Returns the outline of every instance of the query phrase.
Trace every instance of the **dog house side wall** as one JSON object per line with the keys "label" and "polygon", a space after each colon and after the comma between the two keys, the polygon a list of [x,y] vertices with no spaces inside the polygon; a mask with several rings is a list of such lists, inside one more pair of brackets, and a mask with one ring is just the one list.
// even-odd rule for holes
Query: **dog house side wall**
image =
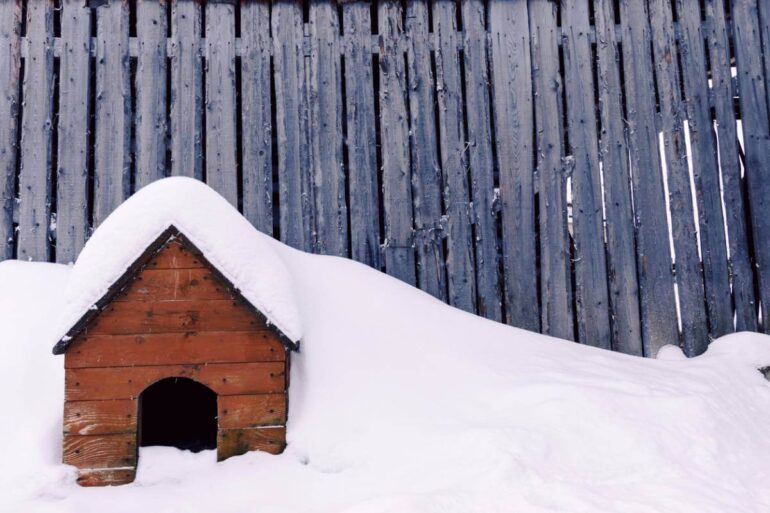
{"label": "dog house side wall", "polygon": [[133,481],[137,459],[137,431],[138,397],[146,387],[163,378],[177,376],[190,378],[211,388],[218,395],[218,459],[222,459],[251,450],[263,450],[273,453],[281,452],[285,445],[288,353],[276,334],[245,304],[240,302],[196,253],[180,239],[172,242],[161,250],[113,300],[88,325],[65,354],[65,396],[63,460],[80,469],[79,483],[86,485],[120,484]]}

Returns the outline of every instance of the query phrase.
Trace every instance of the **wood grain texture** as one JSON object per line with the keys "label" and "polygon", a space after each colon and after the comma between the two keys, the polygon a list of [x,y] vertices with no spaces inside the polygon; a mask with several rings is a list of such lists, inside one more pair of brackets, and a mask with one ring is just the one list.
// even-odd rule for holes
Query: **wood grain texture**
{"label": "wood grain texture", "polygon": [[63,463],[85,469],[109,469],[118,467],[135,467],[137,459],[136,435],[132,432],[122,434],[86,435],[65,435],[63,441]]}
{"label": "wood grain texture", "polygon": [[741,175],[740,150],[738,142],[736,116],[734,107],[730,53],[729,27],[722,0],[706,0],[706,16],[711,28],[707,31],[709,53],[711,68],[711,88],[714,105],[725,219],[727,225],[732,297],[735,313],[735,331],[757,331],[757,307],[754,286],[754,279],[748,239],[749,228],[748,224],[747,207],[744,203],[746,196],[745,183]]}
{"label": "wood grain texture", "polygon": [[65,370],[65,396],[67,401],[117,399],[134,399],[147,387],[158,380],[170,377],[182,377],[192,379],[206,385],[220,395],[236,395],[278,393],[285,391],[286,385],[285,366],[283,362],[259,362],[257,363],[234,363],[187,365],[174,365],[96,368],[73,368]]}
{"label": "wood grain texture", "polygon": [[505,321],[514,326],[540,332],[540,313],[538,297],[538,277],[535,220],[535,203],[533,153],[534,115],[532,101],[531,65],[528,8],[526,2],[508,2],[504,0],[490,0],[490,23],[493,105],[493,114],[499,173],[502,226],[502,248],[505,296]]}
{"label": "wood grain texture", "polygon": [[282,453],[286,445],[285,427],[268,427],[264,428],[240,429],[219,429],[217,437],[217,460],[221,461],[233,456],[244,454],[250,451],[259,450],[267,452],[271,454],[277,454]]}
{"label": "wood grain texture", "polygon": [[149,269],[204,269],[205,267],[200,255],[190,249],[181,241],[171,241],[160,251],[150,259],[146,266]]}
{"label": "wood grain texture", "polygon": [[351,257],[376,269],[381,269],[380,236],[379,232],[380,218],[378,194],[378,177],[376,155],[375,105],[370,27],[372,22],[369,2],[356,1],[342,3],[344,37],[345,85],[346,95],[349,201]]}
{"label": "wood grain texture", "polygon": [[58,131],[59,140],[56,176],[57,181],[56,196],[57,211],[56,224],[56,261],[63,263],[73,263],[85,243],[89,230],[88,207],[88,171],[89,149],[90,88],[91,42],[90,38],[91,10],[80,0],[65,0],[62,4],[61,26],[63,47],[60,60]]}
{"label": "wood grain texture", "polygon": [[64,407],[64,435],[95,435],[136,433],[138,409],[137,401],[132,399],[121,399],[117,400],[85,401],[66,401]]}
{"label": "wood grain texture", "polygon": [[476,298],[476,311],[480,315],[493,320],[501,321],[503,317],[499,270],[500,266],[499,257],[500,250],[497,232],[498,210],[495,203],[494,156],[492,143],[491,122],[490,76],[488,71],[489,59],[485,21],[486,17],[485,6],[483,0],[466,0],[461,3],[464,32],[463,46],[464,50],[465,112],[467,127],[467,155],[470,174],[471,212],[475,252]]}
{"label": "wood grain texture", "polygon": [[433,14],[436,42],[436,91],[438,110],[442,178],[446,223],[448,303],[469,312],[476,312],[476,291],[475,268],[472,235],[470,196],[468,178],[468,145],[466,138],[463,112],[464,106],[462,86],[463,80],[458,47],[461,41],[457,28],[456,3],[450,0],[437,0],[433,5]]}
{"label": "wood grain texture", "polygon": [[650,58],[651,38],[647,9],[645,3],[632,0],[620,0],[624,68],[628,142],[631,172],[636,234],[637,268],[639,287],[643,349],[645,356],[654,356],[659,348],[667,344],[679,345],[679,339],[673,283],[671,254],[669,244],[665,197],[658,141],[658,132],[655,121],[656,113],[652,63]]}
{"label": "wood grain texture", "polygon": [[639,356],[643,355],[638,283],[629,163],[623,112],[623,97],[620,79],[620,59],[614,22],[615,18],[613,2],[609,0],[597,0],[595,7],[595,23],[597,35],[597,74],[601,130],[599,134],[600,160],[603,167],[604,195],[604,204],[606,211],[607,268],[609,284],[609,299],[612,313],[613,349],[625,353]]}
{"label": "wood grain texture", "polygon": [[574,160],[574,168],[572,172],[572,202],[573,236],[575,250],[574,261],[577,326],[578,339],[581,343],[609,349],[612,345],[604,238],[602,184],[599,164],[597,122],[595,111],[593,75],[591,65],[591,56],[589,14],[582,0],[566,0],[562,2],[563,57],[564,61],[568,132],[570,152]]}
{"label": "wood grain texture", "polygon": [[414,228],[413,243],[416,251],[417,283],[421,289],[442,300],[447,300],[446,260],[450,257],[444,251],[444,241],[448,242],[446,224],[442,219],[443,170],[439,161],[436,116],[441,107],[437,105],[437,86],[431,65],[431,42],[429,33],[430,3],[424,0],[406,2],[405,22],[403,35],[407,44],[407,64],[406,73],[408,77],[407,92],[409,112],[409,140],[410,144],[412,197]]}
{"label": "wood grain texture", "polygon": [[271,72],[270,63],[271,43],[269,31],[270,16],[268,0],[241,2],[240,18],[241,38],[241,111],[243,215],[259,230],[269,235],[273,234],[274,225],[273,214],[273,159],[272,136],[274,128],[272,124]]}
{"label": "wood grain texture", "polygon": [[24,107],[21,130],[21,160],[19,177],[18,259],[48,261],[50,253],[49,229],[51,210],[52,127],[54,78],[53,73],[53,0],[32,0],[27,3],[26,16],[27,40],[27,55],[25,60],[23,86]]}
{"label": "wood grain texture", "polygon": [[21,0],[0,2],[0,260],[12,258],[14,251],[14,233],[13,218],[17,161],[18,157],[18,118],[20,111],[19,84],[21,73],[21,39],[22,7]]}
{"label": "wood grain texture", "polygon": [[253,428],[261,426],[272,426],[286,424],[287,398],[285,394],[260,394],[258,395],[232,395],[220,397],[218,401],[218,424],[220,429],[247,428]]}
{"label": "wood grain texture", "polygon": [[79,337],[65,355],[65,368],[102,367],[113,367],[139,365],[144,366],[170,364],[195,364],[282,361],[286,359],[285,348],[271,331],[264,329],[259,331],[243,332],[230,331],[224,332],[204,332],[168,333],[133,335],[99,335],[87,333]]}
{"label": "wood grain texture", "polygon": [[236,115],[235,27],[234,6],[226,3],[206,3],[206,28],[205,105],[206,183],[237,208],[238,204],[238,187],[236,133]]}
{"label": "wood grain texture", "polygon": [[540,263],[541,328],[543,333],[570,340],[574,339],[572,303],[572,279],[570,269],[570,249],[567,214],[566,181],[567,173],[563,161],[561,78],[559,72],[559,60],[556,4],[547,0],[529,0],[530,46],[532,58],[532,78],[534,94],[536,145],[538,184]]}
{"label": "wood grain texture", "polygon": [[79,470],[77,481],[78,485],[87,487],[94,486],[115,486],[130,483],[134,481],[136,473],[136,468],[116,468],[112,469],[86,470]]}
{"label": "wood grain texture", "polygon": [[136,4],[137,33],[140,34],[135,83],[136,106],[135,119],[136,155],[135,190],[166,176],[166,144],[167,126],[166,122],[167,26],[167,0],[138,0]]}
{"label": "wood grain texture", "polygon": [[113,300],[134,302],[208,300],[232,300],[235,296],[226,285],[218,280],[209,269],[201,268],[173,269],[157,269],[149,268],[140,272],[129,286],[118,294]]}
{"label": "wood grain texture", "polygon": [[403,15],[400,3],[392,0],[384,0],[378,4],[379,58],[379,79],[380,127],[382,166],[382,193],[385,240],[383,246],[385,272],[411,285],[416,285],[415,257],[413,237],[411,174],[409,154],[409,130],[406,87],[406,73],[403,40]]}
{"label": "wood grain texture", "polygon": [[130,140],[131,124],[131,105],[129,47],[129,10],[127,1],[113,1],[94,8],[97,18],[96,89],[95,114],[95,154],[93,224],[96,228],[129,195],[131,154]]}
{"label": "wood grain texture", "polygon": [[202,180],[203,174],[202,142],[203,80],[200,42],[201,24],[201,4],[196,0],[172,0],[171,76],[170,115],[171,176],[188,176]]}
{"label": "wood grain texture", "polygon": [[762,56],[758,50],[761,46],[761,39],[758,10],[755,2],[748,0],[734,0],[732,4],[732,24],[740,103],[740,110],[743,126],[746,176],[754,255],[761,313],[763,321],[762,331],[770,334],[770,247],[770,218],[766,214],[770,205],[770,125],[768,118],[767,83],[762,71],[763,67]]}

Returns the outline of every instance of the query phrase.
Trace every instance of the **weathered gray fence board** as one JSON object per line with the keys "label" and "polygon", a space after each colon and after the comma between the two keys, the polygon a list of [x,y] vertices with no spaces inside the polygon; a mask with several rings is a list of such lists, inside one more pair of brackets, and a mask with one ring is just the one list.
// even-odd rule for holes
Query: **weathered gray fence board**
{"label": "weathered gray fence board", "polygon": [[505,0],[490,0],[490,14],[491,61],[493,92],[493,114],[499,175],[502,224],[502,248],[504,275],[506,321],[514,326],[535,331],[540,331],[535,220],[533,150],[533,115],[527,2],[509,2]]}
{"label": "weathered gray fence board", "polygon": [[393,0],[384,0],[378,5],[379,41],[379,86],[383,205],[385,230],[384,255],[385,271],[411,285],[416,284],[415,263],[412,228],[412,198],[409,153],[409,136],[404,51],[401,43],[403,31],[401,4]]}
{"label": "weathered gray fence board", "polygon": [[463,103],[462,80],[458,47],[460,42],[456,24],[457,19],[456,4],[453,0],[437,0],[433,5],[434,30],[436,34],[436,84],[444,202],[447,221],[447,254],[446,258],[449,303],[467,311],[474,312],[476,295],[472,233],[470,213],[470,196],[468,183],[467,148],[463,117]]}
{"label": "weathered gray fence board", "polygon": [[596,123],[591,51],[589,39],[589,14],[580,0],[566,0],[561,3],[564,37],[563,52],[564,56],[568,135],[574,166],[572,174],[573,232],[575,251],[574,257],[578,339],[581,343],[609,349],[612,345],[610,324],[602,208],[602,188],[599,164],[597,127]]}
{"label": "weathered gray fence board", "polygon": [[303,116],[307,117],[307,112],[302,112],[306,103],[304,83],[305,78],[304,65],[302,14],[300,6],[290,1],[280,1],[273,4],[272,15],[273,52],[275,80],[278,157],[279,210],[280,239],[293,247],[311,250],[313,245],[310,212],[310,192],[305,174],[309,174],[309,168],[302,166],[309,150],[305,136]]}
{"label": "weathered gray fence board", "polygon": [[[698,209],[700,241],[710,338],[715,338],[734,331],[729,278],[727,247],[721,203],[719,168],[715,134],[710,112],[708,79],[704,41],[706,34],[701,30],[700,7],[698,3],[685,0],[678,0],[677,4],[680,23],[680,52],[692,157],[692,164]],[[705,344],[700,347],[705,349]]]}
{"label": "weathered gray fence board", "polygon": [[709,22],[708,41],[711,69],[712,94],[714,101],[720,165],[726,221],[727,225],[733,300],[735,311],[735,330],[757,330],[757,316],[752,265],[749,256],[748,230],[742,177],[733,96],[728,29],[722,0],[707,0],[706,5],[707,18]]}
{"label": "weathered gray fence board", "polygon": [[738,77],[741,117],[743,124],[745,159],[745,173],[747,182],[753,235],[754,256],[758,281],[759,298],[762,311],[763,331],[770,332],[770,252],[770,216],[766,215],[770,207],[770,131],[765,78],[761,72],[763,64],[761,54],[758,50],[761,46],[758,13],[756,4],[748,0],[733,0],[732,5],[732,14],[735,55]]}
{"label": "weathered gray fence board", "polygon": [[442,219],[442,173],[438,155],[438,136],[436,132],[436,102],[433,73],[431,67],[429,28],[429,3],[425,0],[406,2],[407,74],[409,78],[408,88],[411,153],[411,174],[415,231],[414,244],[417,256],[417,283],[420,288],[442,300],[447,300],[447,287],[445,262],[447,257],[443,252],[442,241],[447,235]]}
{"label": "weathered gray fence board", "polygon": [[66,263],[74,261],[85,243],[88,233],[88,184],[89,136],[88,132],[90,111],[90,40],[91,10],[87,8],[82,0],[65,0],[62,5],[62,15],[61,20],[63,49],[60,62],[58,137],[57,184],[56,253],[56,261]]}
{"label": "weathered gray fence board", "polygon": [[270,23],[269,0],[242,2],[240,14],[241,42],[241,102],[243,215],[259,230],[269,235],[273,234],[273,174],[271,74],[270,64],[271,44],[268,28]]}
{"label": "weathered gray fence board", "polygon": [[94,188],[93,227],[97,226],[119,205],[125,200],[129,193],[131,155],[130,150],[131,106],[129,57],[128,41],[129,37],[129,14],[127,2],[104,3],[95,9],[97,21],[96,86],[95,111]]}
{"label": "weathered gray fence board", "polygon": [[372,23],[369,3],[365,1],[343,3],[343,25],[345,36],[344,49],[347,128],[349,201],[351,249],[352,258],[376,268],[381,268],[380,258],[379,209],[376,151],[375,106],[370,28]]}
{"label": "weathered gray fence board", "polygon": [[477,296],[477,311],[479,315],[498,321],[502,320],[498,254],[499,250],[496,230],[497,214],[495,207],[494,166],[490,117],[491,117],[488,66],[487,35],[485,24],[485,9],[483,0],[466,0],[462,4],[462,17],[465,37],[463,42],[464,56],[466,104],[465,109],[467,124],[468,158],[472,207],[471,218],[474,227],[475,265]]}
{"label": "weathered gray fence board", "polygon": [[165,176],[166,162],[166,119],[167,9],[166,0],[137,0],[137,32],[140,36],[135,83],[136,99],[136,112],[135,116],[136,132],[135,150],[136,156],[135,188],[138,189]]}
{"label": "weathered gray fence board", "polygon": [[199,35],[201,31],[201,12],[200,3],[195,0],[173,0],[172,9],[172,36],[171,41],[173,52],[171,59],[170,137],[171,143],[171,174],[175,176],[186,176],[202,179],[203,175],[202,142],[202,108],[203,96],[202,83],[203,79]]}
{"label": "weathered gray fence board", "polygon": [[650,57],[651,38],[647,12],[644,2],[633,0],[621,0],[621,23],[623,34],[623,56],[625,84],[626,112],[633,190],[636,230],[637,268],[640,292],[644,354],[653,357],[659,348],[667,344],[678,344],[678,335],[676,311],[663,182],[656,125],[655,95],[652,81],[653,69]]}
{"label": "weathered gray fence board", "polygon": [[624,353],[642,356],[643,352],[639,303],[639,290],[637,278],[629,163],[624,123],[623,103],[613,5],[612,0],[598,0],[595,4],[595,17],[597,45],[597,73],[601,127],[599,138],[601,162],[603,166],[604,195],[606,214],[607,265],[612,316],[613,348]]}
{"label": "weathered gray fence board", "polygon": [[54,85],[52,41],[53,25],[53,0],[33,0],[28,2],[26,7],[27,51],[24,68],[23,88],[24,108],[22,116],[21,163],[19,180],[18,259],[47,260],[50,254],[49,227],[50,217],[51,169],[53,89]]}
{"label": "weathered gray fence board", "polygon": [[708,344],[707,324],[704,300],[704,288],[697,243],[685,135],[683,125],[685,106],[681,97],[679,75],[670,0],[649,0],[649,9],[660,111],[661,113],[672,232],[675,256],[676,279],[680,310],[683,347],[687,355],[696,355],[704,352]]}
{"label": "weathered gray fence board", "polygon": [[22,12],[20,0],[0,2],[0,259],[12,259],[14,250],[13,217],[16,169],[18,156],[17,123],[20,108],[19,89],[21,58],[21,21]]}
{"label": "weathered gray fence board", "polygon": [[[735,330],[755,330],[770,305],[770,223],[764,214],[770,194],[770,51],[770,4],[764,1],[610,0],[377,0],[242,1],[152,0],[89,2],[82,0],[0,1],[0,259],[12,257],[73,261],[93,229],[134,190],[165,175],[186,175],[209,182],[261,230],[303,250],[347,256],[373,266],[464,309],[514,325],[628,353],[652,355],[665,343],[681,343],[689,355],[704,351],[710,339]],[[745,155],[737,140],[739,116],[746,136]]]}
{"label": "weathered gray fence board", "polygon": [[205,91],[205,128],[206,182],[233,205],[238,206],[238,175],[234,172],[237,168],[237,130],[235,48],[235,29],[234,6],[224,3],[207,3],[205,7],[206,42]]}
{"label": "weathered gray fence board", "polygon": [[530,36],[536,129],[536,147],[540,236],[540,284],[542,331],[553,336],[573,340],[574,336],[572,305],[572,281],[570,267],[570,251],[567,216],[566,171],[563,160],[561,80],[559,70],[559,61],[557,19],[557,4],[548,0],[529,0]]}
{"label": "weathered gray fence board", "polygon": [[316,238],[316,252],[340,256],[348,256],[348,221],[344,171],[343,167],[342,92],[340,62],[339,24],[337,6],[329,0],[321,0],[310,5],[310,33],[311,37],[310,74],[310,134],[312,145],[312,179],[315,204]]}

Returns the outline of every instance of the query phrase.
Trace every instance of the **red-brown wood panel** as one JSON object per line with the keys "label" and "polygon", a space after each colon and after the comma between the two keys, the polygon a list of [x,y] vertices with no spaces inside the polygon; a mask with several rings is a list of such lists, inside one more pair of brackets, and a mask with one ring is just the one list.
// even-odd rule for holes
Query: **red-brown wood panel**
{"label": "red-brown wood panel", "polygon": [[199,268],[204,267],[203,261],[198,253],[187,248],[178,240],[171,242],[163,248],[148,262],[147,267],[157,269]]}
{"label": "red-brown wood panel", "polygon": [[186,364],[244,362],[283,361],[286,357],[285,347],[273,332],[266,328],[259,331],[247,332],[207,332],[165,333],[142,335],[83,335],[76,340],[65,355],[65,367],[70,368],[143,365]]}
{"label": "red-brown wood panel", "polygon": [[135,468],[121,468],[117,469],[83,470],[78,473],[77,483],[82,486],[110,486],[126,484],[134,481],[136,473]]}
{"label": "red-brown wood panel", "polygon": [[261,450],[273,454],[278,454],[282,452],[286,445],[286,431],[285,427],[267,427],[263,428],[227,429],[219,429],[217,439],[217,459],[221,461],[232,456],[240,455],[253,450]]}
{"label": "red-brown wood panel", "polygon": [[265,326],[244,303],[233,300],[219,300],[205,301],[188,301],[136,302],[114,302],[108,305],[87,329],[88,334],[140,334],[199,331],[251,331]]}
{"label": "red-brown wood panel", "polygon": [[286,423],[286,394],[261,394],[259,395],[243,395],[221,396],[218,401],[218,421],[220,429],[241,428],[281,425]]}
{"label": "red-brown wood panel", "polygon": [[137,426],[137,401],[130,399],[123,399],[119,400],[81,401],[66,401],[64,409],[64,434],[87,435],[113,434],[126,433],[135,433]]}
{"label": "red-brown wood panel", "polygon": [[276,393],[284,391],[286,386],[284,362],[262,362],[258,363],[236,363],[214,364],[92,368],[73,368],[65,370],[65,396],[67,401],[78,400],[128,399],[137,397],[149,385],[161,379],[169,377],[186,377],[206,385],[219,395],[234,395]]}
{"label": "red-brown wood panel", "polygon": [[170,301],[219,299],[223,300],[234,299],[225,283],[216,278],[210,270],[205,268],[194,268],[192,269],[145,269],[122,291],[115,297],[113,301]]}
{"label": "red-brown wood panel", "polygon": [[129,434],[87,435],[65,435],[63,442],[63,462],[81,468],[93,469],[123,467],[136,467],[137,455],[136,436],[133,432]]}

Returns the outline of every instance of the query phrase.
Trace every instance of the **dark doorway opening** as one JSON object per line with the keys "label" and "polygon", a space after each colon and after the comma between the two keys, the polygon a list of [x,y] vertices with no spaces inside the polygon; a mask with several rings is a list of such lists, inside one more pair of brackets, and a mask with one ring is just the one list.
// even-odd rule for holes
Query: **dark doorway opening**
{"label": "dark doorway opening", "polygon": [[139,446],[171,446],[194,452],[216,448],[217,426],[217,394],[207,387],[190,379],[177,377],[164,379],[155,383],[144,390],[139,399]]}

